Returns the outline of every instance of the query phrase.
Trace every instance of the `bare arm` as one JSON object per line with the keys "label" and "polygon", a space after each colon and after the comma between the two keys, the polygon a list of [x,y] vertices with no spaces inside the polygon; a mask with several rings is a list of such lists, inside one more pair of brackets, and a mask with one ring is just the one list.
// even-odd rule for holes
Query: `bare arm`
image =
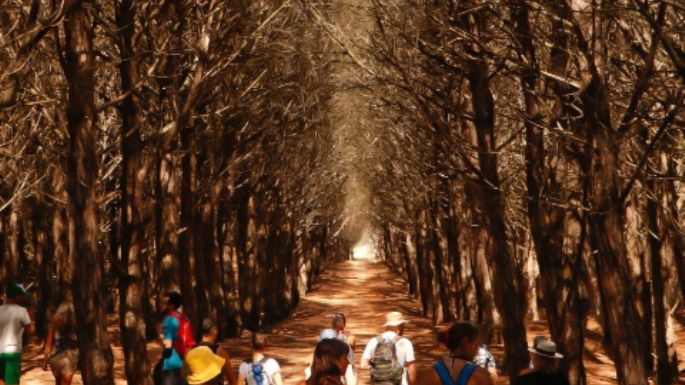
{"label": "bare arm", "polygon": [[407,370],[407,374],[408,384],[411,385],[416,385],[416,377],[417,379],[416,371],[417,371],[415,362],[411,361],[413,362],[409,362],[406,364]]}

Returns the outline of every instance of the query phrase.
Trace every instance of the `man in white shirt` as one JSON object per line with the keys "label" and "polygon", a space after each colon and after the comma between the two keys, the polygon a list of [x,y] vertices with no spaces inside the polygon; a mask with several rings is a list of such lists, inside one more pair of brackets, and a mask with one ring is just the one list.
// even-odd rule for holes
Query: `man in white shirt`
{"label": "man in white shirt", "polygon": [[18,285],[10,285],[6,292],[6,301],[0,308],[0,385],[18,385],[21,371],[22,336],[23,338],[24,329],[31,336],[35,330],[30,313],[23,305],[26,298],[26,292],[22,286]]}
{"label": "man in white shirt", "polygon": [[[371,369],[372,383],[379,385],[415,385],[416,381],[416,372],[414,348],[411,342],[405,337],[403,337],[406,321],[400,312],[391,312],[386,315],[385,332],[369,341],[362,355],[360,367],[363,369]],[[389,353],[392,353],[392,361],[396,361],[391,364],[388,362],[390,357]],[[394,373],[402,374],[400,381]],[[377,353],[384,357],[376,357]],[[387,351],[394,349],[394,352]]]}

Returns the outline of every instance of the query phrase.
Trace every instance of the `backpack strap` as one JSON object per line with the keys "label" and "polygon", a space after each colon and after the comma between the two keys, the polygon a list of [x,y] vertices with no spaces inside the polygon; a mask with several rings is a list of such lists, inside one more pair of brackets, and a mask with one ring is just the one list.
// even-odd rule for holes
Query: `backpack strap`
{"label": "backpack strap", "polygon": [[456,384],[457,385],[466,385],[468,382],[473,373],[477,366],[472,363],[468,362],[466,362],[459,374]]}
{"label": "backpack strap", "polygon": [[392,353],[393,357],[397,362],[397,344],[402,338],[402,337],[398,335],[392,339]]}
{"label": "backpack strap", "polygon": [[443,385],[456,385],[451,375],[449,370],[445,364],[441,359],[440,361],[436,362],[434,366],[434,368],[437,372]]}

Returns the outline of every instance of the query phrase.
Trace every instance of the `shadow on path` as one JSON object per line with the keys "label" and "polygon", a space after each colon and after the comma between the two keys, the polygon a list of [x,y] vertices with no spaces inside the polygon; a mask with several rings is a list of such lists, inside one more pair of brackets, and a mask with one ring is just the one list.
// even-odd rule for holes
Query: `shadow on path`
{"label": "shadow on path", "polygon": [[[274,326],[270,334],[271,347],[266,354],[277,359],[281,366],[286,385],[293,385],[302,379],[304,369],[309,362],[320,330],[329,326],[332,315],[339,311],[346,313],[348,320],[348,327],[357,337],[355,356],[357,365],[366,342],[383,330],[385,314],[390,311],[401,311],[409,320],[405,334],[414,344],[419,367],[430,366],[438,356],[444,354],[444,350],[435,344],[434,327],[430,319],[422,316],[420,304],[407,296],[405,283],[384,265],[366,260],[342,261],[328,267],[316,283],[312,291],[302,298],[298,307],[290,317]],[[585,362],[589,384],[598,385],[616,384],[615,368],[601,345],[601,334],[597,322],[590,318],[586,342]],[[41,355],[37,353],[41,346],[33,344],[28,347],[24,360],[22,384],[35,385],[54,384],[53,375],[40,369]],[[223,342],[230,350],[234,367],[250,354],[249,337],[228,339]],[[121,345],[115,344],[113,348],[115,357],[115,375],[117,385],[125,385]],[[528,321],[528,338],[530,344],[535,335],[548,333],[545,321]],[[158,343],[149,343],[148,348],[153,363],[159,359],[160,348]],[[367,385],[369,381],[369,371],[359,370],[360,385]],[[490,347],[500,364],[502,356],[502,345],[495,345]],[[676,322],[676,329],[680,341],[685,340],[685,329],[682,323]],[[685,344],[678,344],[679,357],[685,357]],[[72,384],[81,385],[81,378],[77,376]],[[507,379],[501,378],[500,384],[508,383]],[[114,317],[110,324],[117,325]]]}

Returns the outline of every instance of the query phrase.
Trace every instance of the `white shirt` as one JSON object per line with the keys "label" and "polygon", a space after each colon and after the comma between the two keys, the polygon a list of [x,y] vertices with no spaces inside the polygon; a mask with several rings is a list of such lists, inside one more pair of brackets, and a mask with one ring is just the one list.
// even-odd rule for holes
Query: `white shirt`
{"label": "white shirt", "polygon": [[[269,384],[273,385],[274,383],[273,377],[276,373],[280,372],[280,367],[276,360],[272,358],[267,358],[265,362],[262,364],[263,370],[263,374],[266,374],[267,382],[263,384],[265,385]],[[263,385],[261,384],[257,384],[254,378],[254,374],[252,368],[252,364],[244,361],[239,365],[239,374],[243,376],[246,380],[248,385]],[[245,385],[243,384],[237,384],[240,385]]]}
{"label": "white shirt", "polygon": [[32,323],[28,313],[28,312],[24,307],[14,304],[5,304],[0,307],[0,353],[16,353],[22,351],[22,335],[25,327]]}
{"label": "white shirt", "polygon": [[[401,337],[395,344],[398,363],[405,367],[402,379],[402,385],[408,385],[407,369],[406,365],[415,361],[415,355],[412,343],[406,337]],[[367,344],[362,356],[362,360],[367,360],[372,361],[378,342],[377,337],[373,337]],[[384,341],[389,341],[397,337],[397,333],[390,331],[386,331],[381,336]]]}

